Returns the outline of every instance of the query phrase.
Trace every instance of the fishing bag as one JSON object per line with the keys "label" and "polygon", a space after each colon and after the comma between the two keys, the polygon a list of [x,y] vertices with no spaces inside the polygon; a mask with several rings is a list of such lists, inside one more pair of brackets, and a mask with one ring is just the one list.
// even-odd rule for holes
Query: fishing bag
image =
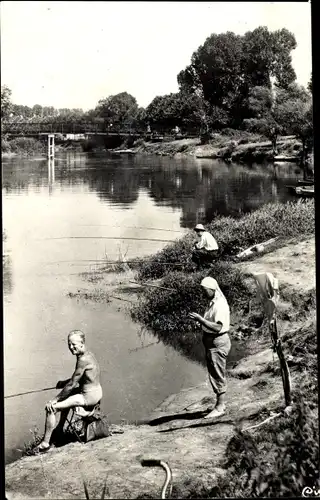
{"label": "fishing bag", "polygon": [[99,438],[108,437],[112,434],[106,417],[104,416],[99,416],[99,417],[88,423],[86,427],[85,440],[85,442],[89,442]]}

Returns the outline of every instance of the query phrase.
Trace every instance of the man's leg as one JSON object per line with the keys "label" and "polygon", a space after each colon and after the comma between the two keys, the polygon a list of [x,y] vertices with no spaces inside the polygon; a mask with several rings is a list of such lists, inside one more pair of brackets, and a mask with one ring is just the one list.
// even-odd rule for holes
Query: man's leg
{"label": "man's leg", "polygon": [[208,350],[207,355],[207,364],[210,382],[213,390],[217,397],[216,404],[214,410],[204,418],[210,418],[221,415],[225,412],[225,405],[227,384],[226,379],[226,359],[227,357],[224,352],[222,352],[219,350],[214,348]]}
{"label": "man's leg", "polygon": [[204,253],[202,249],[195,249],[193,250],[192,259],[193,260],[199,269],[201,267],[202,263],[204,260]]}
{"label": "man's leg", "polygon": [[[53,431],[56,425],[56,416],[54,412],[46,411],[45,431],[43,439],[39,446],[40,450],[46,449],[50,446],[50,442]],[[55,412],[58,411],[68,410],[73,407],[78,406],[85,406],[86,403],[82,394],[75,394],[63,401],[56,403],[54,407]]]}

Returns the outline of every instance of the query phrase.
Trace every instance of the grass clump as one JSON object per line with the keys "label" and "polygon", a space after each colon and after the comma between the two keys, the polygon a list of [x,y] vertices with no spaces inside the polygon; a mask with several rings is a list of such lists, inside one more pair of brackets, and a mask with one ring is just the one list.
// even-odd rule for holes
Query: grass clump
{"label": "grass clump", "polygon": [[19,450],[17,450],[22,452],[22,456],[28,456],[33,455],[35,447],[36,448],[41,443],[43,438],[43,434],[40,434],[39,428],[37,427],[36,427],[32,430],[31,428],[30,430],[32,437],[28,442],[24,443],[23,449]]}
{"label": "grass clump", "polygon": [[[232,217],[218,217],[206,226],[208,231],[212,233],[218,242],[219,248],[217,255],[218,260],[233,260],[238,252],[253,245],[275,237],[288,238],[301,235],[313,234],[315,229],[315,212],[313,199],[295,202],[281,203],[270,203],[256,210],[237,219]],[[174,269],[180,269],[187,273],[192,272],[194,268],[191,260],[192,246],[196,238],[194,233],[190,232],[181,239],[167,246],[151,258],[143,260],[138,269],[139,280],[157,279],[169,273]]]}
{"label": "grass clump", "polygon": [[75,298],[78,300],[90,300],[99,303],[108,303],[111,301],[109,293],[108,293],[102,289],[98,288],[91,291],[79,290],[76,292],[68,292],[67,295],[70,298]]}

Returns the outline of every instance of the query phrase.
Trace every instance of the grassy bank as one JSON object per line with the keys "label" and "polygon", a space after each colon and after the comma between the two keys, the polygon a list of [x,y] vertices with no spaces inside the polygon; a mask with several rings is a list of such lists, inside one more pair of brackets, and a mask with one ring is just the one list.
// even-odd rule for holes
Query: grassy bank
{"label": "grassy bank", "polygon": [[9,140],[4,136],[1,140],[1,152],[3,157],[18,156],[28,156],[41,154],[45,154],[47,150],[47,146],[45,143],[34,138],[26,137],[19,137]]}
{"label": "grassy bank", "polygon": [[[205,227],[216,237],[219,247],[217,261],[230,261],[241,250],[275,237],[283,239],[299,235],[314,234],[315,217],[314,204],[313,200],[279,204],[268,204],[249,214],[237,219],[230,217],[218,217]],[[143,280],[148,279],[159,279],[170,273],[174,269],[189,273],[193,271],[193,267],[191,259],[191,251],[192,245],[195,240],[195,234],[191,231],[183,238],[166,247],[150,258],[146,258],[138,267],[139,278]]]}

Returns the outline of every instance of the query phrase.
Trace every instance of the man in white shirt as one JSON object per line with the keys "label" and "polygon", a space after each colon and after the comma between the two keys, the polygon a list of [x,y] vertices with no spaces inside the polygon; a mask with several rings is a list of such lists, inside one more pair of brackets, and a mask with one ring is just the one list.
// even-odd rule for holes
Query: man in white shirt
{"label": "man in white shirt", "polygon": [[230,320],[230,311],[228,303],[217,282],[213,277],[206,277],[200,282],[209,301],[208,305],[203,316],[195,312],[189,313],[189,317],[201,324],[203,333],[203,343],[205,348],[207,365],[210,383],[217,398],[215,408],[203,418],[212,418],[221,416],[225,413],[227,384],[226,377],[226,366],[227,358],[231,348],[231,341],[229,336]]}
{"label": "man in white shirt", "polygon": [[197,266],[199,268],[204,264],[209,263],[213,260],[216,253],[218,249],[218,245],[214,237],[206,230],[202,224],[197,224],[194,229],[197,234],[198,238],[198,242],[195,243],[192,254],[192,260]]}

